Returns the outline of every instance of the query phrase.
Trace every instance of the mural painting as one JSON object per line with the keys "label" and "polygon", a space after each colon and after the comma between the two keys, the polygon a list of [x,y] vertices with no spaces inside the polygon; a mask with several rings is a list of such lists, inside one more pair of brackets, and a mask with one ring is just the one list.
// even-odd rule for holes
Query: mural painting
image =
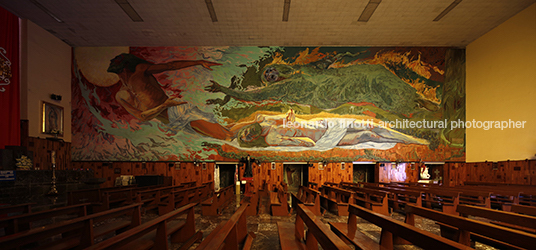
{"label": "mural painting", "polygon": [[465,120],[465,50],[445,48],[307,47],[93,47],[89,48],[75,48],[73,60],[72,96],[73,160],[150,161],[235,160],[249,156],[261,161],[356,161],[363,160],[386,161],[437,161],[465,159],[464,129],[450,127],[451,121]]}

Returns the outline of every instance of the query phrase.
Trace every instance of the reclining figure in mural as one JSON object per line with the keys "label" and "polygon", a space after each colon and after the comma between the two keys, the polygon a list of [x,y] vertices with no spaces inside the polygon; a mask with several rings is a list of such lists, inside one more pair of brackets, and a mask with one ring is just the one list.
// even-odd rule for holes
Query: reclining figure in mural
{"label": "reclining figure in mural", "polygon": [[296,151],[307,149],[323,151],[338,147],[350,149],[361,149],[365,148],[384,149],[393,148],[397,143],[429,145],[429,141],[404,134],[393,129],[380,126],[375,122],[345,117],[339,117],[325,112],[315,115],[295,115],[292,109],[285,114],[277,114],[267,112],[251,114],[248,121],[239,122],[226,127],[204,120],[196,120],[189,122],[192,129],[203,135],[222,140],[233,142],[242,148],[254,148],[259,149],[285,147],[280,149],[289,151],[292,146]]}
{"label": "reclining figure in mural", "polygon": [[172,70],[177,70],[198,65],[210,70],[212,66],[222,65],[221,64],[202,60],[192,61],[187,60],[156,64],[151,63],[134,55],[123,53],[111,60],[110,65],[107,71],[119,75],[122,85],[121,89],[116,95],[116,100],[131,114],[141,121],[147,121],[155,118],[166,124],[169,123],[168,113],[163,111],[170,107],[186,104],[186,102],[181,102],[173,98],[168,97],[157,80],[153,75],[159,73]]}

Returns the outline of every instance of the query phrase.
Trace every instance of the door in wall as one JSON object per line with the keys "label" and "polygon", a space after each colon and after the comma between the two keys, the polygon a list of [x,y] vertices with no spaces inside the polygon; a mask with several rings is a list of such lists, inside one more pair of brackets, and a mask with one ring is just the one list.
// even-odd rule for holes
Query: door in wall
{"label": "door in wall", "polygon": [[215,184],[215,189],[218,190],[218,188],[224,188],[233,185],[235,185],[235,177],[237,169],[236,164],[237,163],[218,163],[216,164],[215,173],[215,181],[217,178],[218,182],[217,180]]}
{"label": "door in wall", "polygon": [[285,163],[284,166],[284,182],[287,184],[289,193],[290,192],[297,192],[299,188],[300,185],[306,186],[308,183],[308,165],[306,164],[292,163]]}
{"label": "door in wall", "polygon": [[363,182],[374,183],[375,177],[374,179],[375,168],[375,164],[371,163],[372,164],[364,164],[354,163],[353,166],[353,182],[356,183]]}

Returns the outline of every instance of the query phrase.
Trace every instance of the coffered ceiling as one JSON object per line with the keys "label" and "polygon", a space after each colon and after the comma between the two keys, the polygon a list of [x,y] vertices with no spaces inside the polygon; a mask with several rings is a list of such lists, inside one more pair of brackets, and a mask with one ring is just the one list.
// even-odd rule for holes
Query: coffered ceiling
{"label": "coffered ceiling", "polygon": [[181,46],[185,45],[208,46],[411,46],[465,46],[529,6],[536,0],[282,0],[270,1],[248,0],[46,0],[0,0],[1,6],[22,18],[28,19],[74,47],[83,46]]}

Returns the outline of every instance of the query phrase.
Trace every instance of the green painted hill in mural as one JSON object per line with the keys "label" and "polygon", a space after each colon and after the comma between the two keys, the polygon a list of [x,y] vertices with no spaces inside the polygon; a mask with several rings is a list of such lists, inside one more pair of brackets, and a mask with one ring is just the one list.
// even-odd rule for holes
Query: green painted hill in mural
{"label": "green painted hill in mural", "polygon": [[342,68],[320,69],[310,65],[303,65],[293,66],[276,64],[265,66],[263,70],[259,72],[258,81],[262,83],[262,87],[242,91],[222,86],[215,82],[205,89],[211,92],[221,92],[236,99],[243,101],[259,101],[268,100],[311,105],[323,109],[332,109],[346,103],[370,103],[384,110],[398,114],[410,114],[418,110],[418,103],[425,101],[421,99],[414,88],[410,86],[381,65],[358,64]]}

